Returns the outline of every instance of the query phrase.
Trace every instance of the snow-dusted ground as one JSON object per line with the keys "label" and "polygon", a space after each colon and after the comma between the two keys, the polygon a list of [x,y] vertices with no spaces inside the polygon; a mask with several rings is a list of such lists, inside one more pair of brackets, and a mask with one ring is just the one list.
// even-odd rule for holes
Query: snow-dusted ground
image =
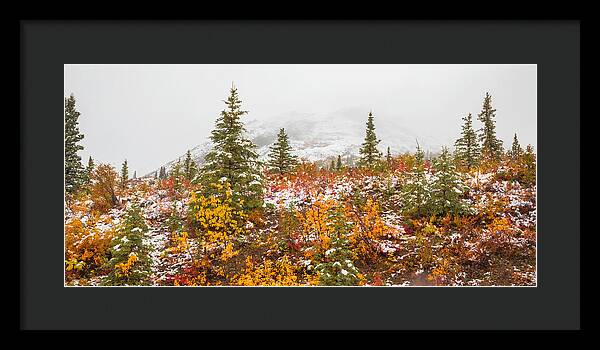
{"label": "snow-dusted ground", "polygon": [[[344,173],[331,176],[326,174],[309,177],[303,176],[277,181],[273,178],[267,184],[264,200],[266,206],[271,206],[277,211],[285,207],[300,210],[313,203],[318,198],[348,198],[357,190],[364,196],[379,196],[388,189],[397,189],[402,173],[394,173],[385,177],[375,176],[360,176]],[[146,182],[151,190],[145,193],[136,193],[121,200],[138,200],[150,230],[146,234],[144,242],[151,247],[153,285],[168,285],[172,279],[182,268],[189,267],[196,253],[197,241],[190,238],[188,251],[177,253],[169,249],[169,233],[164,223],[174,206],[183,218],[187,210],[186,200],[176,200],[170,197],[166,190],[158,189],[151,179],[138,179],[137,183]],[[536,222],[536,187],[523,187],[517,182],[496,180],[493,173],[466,175],[465,182],[470,188],[468,201],[477,215],[493,202],[503,202],[503,210],[498,213],[500,218],[507,218],[515,234],[506,236],[504,242],[519,249],[536,251],[535,243],[522,234],[528,230],[535,232]],[[415,233],[407,228],[405,219],[397,212],[404,199],[397,192],[384,200],[381,207],[381,217],[391,233],[378,242],[378,249],[387,259],[389,266],[383,280],[384,285],[432,285],[425,276],[432,271],[423,266],[412,266],[410,262],[422,252],[416,243]],[[448,247],[461,247],[475,258],[481,256],[483,247],[496,239],[494,232],[484,229],[480,233],[450,232],[438,239],[427,239],[436,254]],[[510,272],[521,285],[536,285],[536,263],[524,262],[510,267]],[[494,277],[487,273],[475,276],[473,271],[459,271],[447,285],[489,285]],[[250,234],[244,238],[245,242],[261,245],[263,240],[277,229],[277,220],[268,217],[266,226],[255,229],[251,226]],[[114,229],[121,221],[125,211],[125,207],[114,209],[101,217],[96,226],[99,231]],[[65,221],[78,217],[84,224],[89,218],[89,211],[92,201],[79,202],[80,211],[74,212],[67,209],[65,213]],[[84,281],[72,280],[70,284],[99,285],[102,276],[96,276]],[[264,254],[276,253],[270,247]],[[301,258],[300,264],[307,262]]]}

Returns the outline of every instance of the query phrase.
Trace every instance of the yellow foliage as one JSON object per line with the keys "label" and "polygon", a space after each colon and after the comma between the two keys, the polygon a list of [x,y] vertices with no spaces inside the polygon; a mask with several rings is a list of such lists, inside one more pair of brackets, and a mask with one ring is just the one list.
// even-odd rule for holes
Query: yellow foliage
{"label": "yellow foliage", "polygon": [[233,239],[246,233],[245,225],[246,221],[246,217],[243,211],[236,210],[233,204],[231,189],[226,188],[224,198],[214,196],[205,197],[201,195],[199,196],[194,192],[191,193],[190,204],[194,212],[193,218],[198,227],[203,234],[202,248],[210,252],[210,258],[226,261],[238,254],[233,245]]}
{"label": "yellow foliage", "polygon": [[350,241],[356,253],[364,259],[368,259],[374,257],[377,252],[377,244],[381,239],[390,234],[394,231],[388,226],[384,222],[381,218],[379,205],[369,197],[363,209],[362,215],[356,215],[356,224],[350,237]]}
{"label": "yellow foliage", "polygon": [[496,234],[511,233],[514,231],[514,230],[510,223],[508,219],[503,217],[498,217],[500,218],[494,218],[493,220],[487,227],[489,231]]}
{"label": "yellow foliage", "polygon": [[337,206],[337,202],[331,198],[326,200],[320,195],[315,202],[303,213],[297,211],[296,216],[302,228],[304,235],[304,240],[307,240],[310,235],[316,235],[317,239],[315,246],[317,247],[319,251],[324,251],[330,248],[330,236],[335,230],[335,229],[330,221],[330,216],[331,210]]}
{"label": "yellow foliage", "polygon": [[189,247],[188,234],[188,233],[184,231],[180,234],[174,233],[173,232],[170,238],[173,245],[173,246],[166,249],[165,251],[169,252],[170,253],[182,253],[187,251]]}
{"label": "yellow foliage", "polygon": [[133,266],[138,259],[136,254],[132,251],[129,255],[127,262],[115,264],[115,273],[117,277],[125,277],[129,275]]}
{"label": "yellow foliage", "polygon": [[264,259],[260,265],[256,266],[255,265],[250,255],[246,260],[246,264],[244,272],[240,275],[234,276],[235,284],[243,286],[290,286],[297,285],[297,275],[296,275],[298,268],[290,262],[287,256],[273,262],[271,259]]}
{"label": "yellow foliage", "polygon": [[95,226],[100,220],[99,216],[90,216],[85,225],[80,219],[76,218],[67,221],[65,225],[65,268],[67,272],[72,270],[81,271],[96,268],[102,266],[106,261],[108,252],[110,248],[110,243],[115,234],[114,230],[108,230],[102,231]]}

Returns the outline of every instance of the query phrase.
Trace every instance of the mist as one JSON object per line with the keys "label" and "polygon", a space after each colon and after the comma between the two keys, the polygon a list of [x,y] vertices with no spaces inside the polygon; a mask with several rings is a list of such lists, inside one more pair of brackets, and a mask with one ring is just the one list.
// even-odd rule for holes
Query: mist
{"label": "mist", "polygon": [[490,92],[496,113],[496,131],[505,148],[509,147],[516,132],[522,145],[536,145],[537,111],[537,65],[247,65],[234,65],[64,65],[64,95],[75,94],[77,110],[81,113],[78,126],[85,137],[81,143],[85,149],[79,152],[84,165],[90,155],[97,163],[109,163],[118,168],[126,158],[132,175],[134,171],[140,176],[179,156],[189,149],[207,140],[233,83],[238,89],[243,109],[249,111],[246,120],[272,120],[284,115],[318,114],[323,115],[345,113],[346,118],[366,119],[370,110],[375,117],[375,126],[390,121],[419,135],[437,140],[441,144],[451,146],[460,134],[462,117],[473,113],[476,128],[481,127],[475,116],[480,112],[485,93]]}

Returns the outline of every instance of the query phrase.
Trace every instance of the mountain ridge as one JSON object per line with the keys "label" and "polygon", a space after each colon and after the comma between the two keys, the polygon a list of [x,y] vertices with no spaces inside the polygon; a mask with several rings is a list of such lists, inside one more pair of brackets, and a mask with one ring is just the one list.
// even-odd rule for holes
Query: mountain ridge
{"label": "mountain ridge", "polygon": [[[253,118],[245,122],[246,136],[257,146],[256,150],[260,160],[267,160],[269,148],[275,140],[280,128],[285,128],[295,155],[302,159],[324,164],[341,155],[345,164],[352,164],[358,156],[360,147],[364,141],[367,116],[360,118],[348,109],[326,114],[310,113],[294,111],[287,113],[261,119]],[[406,126],[395,120],[387,119],[378,120],[375,115],[375,131],[380,142],[378,148],[385,156],[388,146],[392,155],[416,150],[417,141],[423,151],[436,152],[441,149],[441,144],[429,136],[419,136]],[[189,149],[195,162],[201,165],[206,154],[212,146],[212,142],[208,139]],[[185,152],[180,156],[161,165],[168,170],[180,159],[184,161]],[[143,176],[153,176],[161,167]]]}

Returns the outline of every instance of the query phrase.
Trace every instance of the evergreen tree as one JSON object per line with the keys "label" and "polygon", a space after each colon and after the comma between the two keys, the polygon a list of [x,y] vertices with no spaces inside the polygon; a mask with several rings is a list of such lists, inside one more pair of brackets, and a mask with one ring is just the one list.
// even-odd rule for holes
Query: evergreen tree
{"label": "evergreen tree", "polygon": [[359,151],[360,157],[358,164],[361,166],[373,167],[380,159],[382,154],[377,148],[378,143],[379,145],[380,140],[378,140],[375,133],[375,129],[374,125],[372,112],[370,112],[368,117],[365,140],[361,147]]}
{"label": "evergreen tree", "polygon": [[352,261],[353,255],[348,238],[352,231],[352,225],[347,222],[342,207],[338,206],[330,210],[328,220],[335,229],[329,234],[330,242],[330,248],[323,253],[324,256],[317,255],[315,258],[318,262],[313,269],[319,273],[319,281],[321,285],[334,286],[346,286],[357,285],[360,281],[361,274]]}
{"label": "evergreen tree", "polygon": [[137,174],[135,170],[133,176],[133,179],[136,179],[137,178]]}
{"label": "evergreen tree", "polygon": [[511,149],[509,152],[509,155],[512,160],[516,160],[520,158],[523,153],[523,149],[521,147],[517,138],[517,134],[515,133]]}
{"label": "evergreen tree", "polygon": [[171,169],[170,176],[168,176],[172,179],[173,183],[173,187],[176,192],[180,192],[182,190],[183,186],[181,181],[182,173],[182,165],[179,157],[177,162],[173,165]]}
{"label": "evergreen tree", "polygon": [[184,161],[184,175],[186,180],[190,182],[194,180],[197,174],[198,170],[196,164],[191,155],[191,151],[189,149],[186,154],[186,157]]}
{"label": "evergreen tree", "polygon": [[447,148],[443,146],[441,154],[434,160],[433,168],[435,172],[430,187],[430,203],[428,206],[434,214],[441,215],[451,214],[456,215],[464,213],[466,207],[461,198],[466,189],[460,174],[456,171],[449,152]]}
{"label": "evergreen tree", "polygon": [[523,169],[523,173],[521,183],[528,185],[534,185],[536,182],[536,156],[531,145],[527,145],[525,152],[521,153],[521,162]]}
{"label": "evergreen tree", "polygon": [[500,160],[503,153],[502,141],[497,138],[495,128],[495,115],[496,109],[493,109],[492,105],[491,96],[487,92],[481,113],[478,115],[478,119],[484,124],[481,130],[480,140],[482,141],[481,148],[481,153],[486,159],[496,161]]}
{"label": "evergreen tree", "polygon": [[151,271],[150,247],[143,242],[144,235],[149,229],[145,222],[140,209],[138,205],[134,203],[127,211],[124,221],[112,243],[111,252],[111,259],[107,262],[106,267],[111,271],[108,275],[102,282],[103,285],[143,285],[149,283]]}
{"label": "evergreen tree", "polygon": [[72,94],[67,98],[65,98],[65,129],[64,133],[65,141],[65,156],[64,160],[65,164],[65,190],[69,195],[77,192],[85,181],[85,174],[78,151],[83,150],[83,147],[79,143],[85,136],[79,132],[78,121],[80,114],[76,109],[76,101],[74,95]]}
{"label": "evergreen tree", "polygon": [[166,177],[165,169],[162,165],[159,170],[159,174],[158,177],[160,180],[164,180]]}
{"label": "evergreen tree", "polygon": [[127,184],[129,177],[127,160],[126,159],[122,165],[120,183],[122,191],[123,190],[125,190],[127,186]]}
{"label": "evergreen tree", "polygon": [[225,102],[226,107],[218,117],[211,135],[212,149],[205,155],[205,162],[202,168],[202,177],[201,181],[206,195],[217,194],[223,194],[222,187],[218,184],[229,183],[234,201],[242,209],[250,209],[262,206],[262,196],[264,188],[261,166],[255,151],[256,147],[245,135],[245,129],[241,117],[249,112],[241,110],[241,102],[236,88],[232,86],[229,97]]}
{"label": "evergreen tree", "polygon": [[342,161],[341,159],[341,155],[338,155],[337,160],[336,169],[337,171],[341,171],[343,167]]}
{"label": "evergreen tree", "polygon": [[428,213],[429,193],[429,183],[426,172],[425,166],[424,153],[417,144],[417,149],[414,158],[412,169],[407,175],[408,177],[402,188],[401,195],[403,199],[403,203],[402,207],[403,213],[407,216],[412,216],[419,217]]}
{"label": "evergreen tree", "polygon": [[472,116],[470,112],[467,116],[462,118],[464,122],[462,129],[461,136],[455,143],[455,153],[458,160],[461,165],[466,167],[468,171],[477,166],[479,159],[480,149],[476,133],[472,126]]}
{"label": "evergreen tree", "polygon": [[333,158],[331,161],[329,170],[332,172],[336,171],[335,161]]}
{"label": "evergreen tree", "polygon": [[269,159],[267,163],[271,172],[282,174],[288,173],[298,164],[297,157],[291,153],[292,149],[289,143],[288,137],[283,127],[281,128],[277,136],[277,141],[270,147],[270,151],[268,155]]}
{"label": "evergreen tree", "polygon": [[389,145],[387,148],[386,161],[388,166],[390,166],[392,162],[392,158],[390,150],[390,149]]}
{"label": "evergreen tree", "polygon": [[88,164],[85,170],[85,174],[86,180],[87,185],[90,185],[92,181],[93,177],[93,173],[95,168],[95,165],[93,160],[91,156],[90,156],[88,160]]}

